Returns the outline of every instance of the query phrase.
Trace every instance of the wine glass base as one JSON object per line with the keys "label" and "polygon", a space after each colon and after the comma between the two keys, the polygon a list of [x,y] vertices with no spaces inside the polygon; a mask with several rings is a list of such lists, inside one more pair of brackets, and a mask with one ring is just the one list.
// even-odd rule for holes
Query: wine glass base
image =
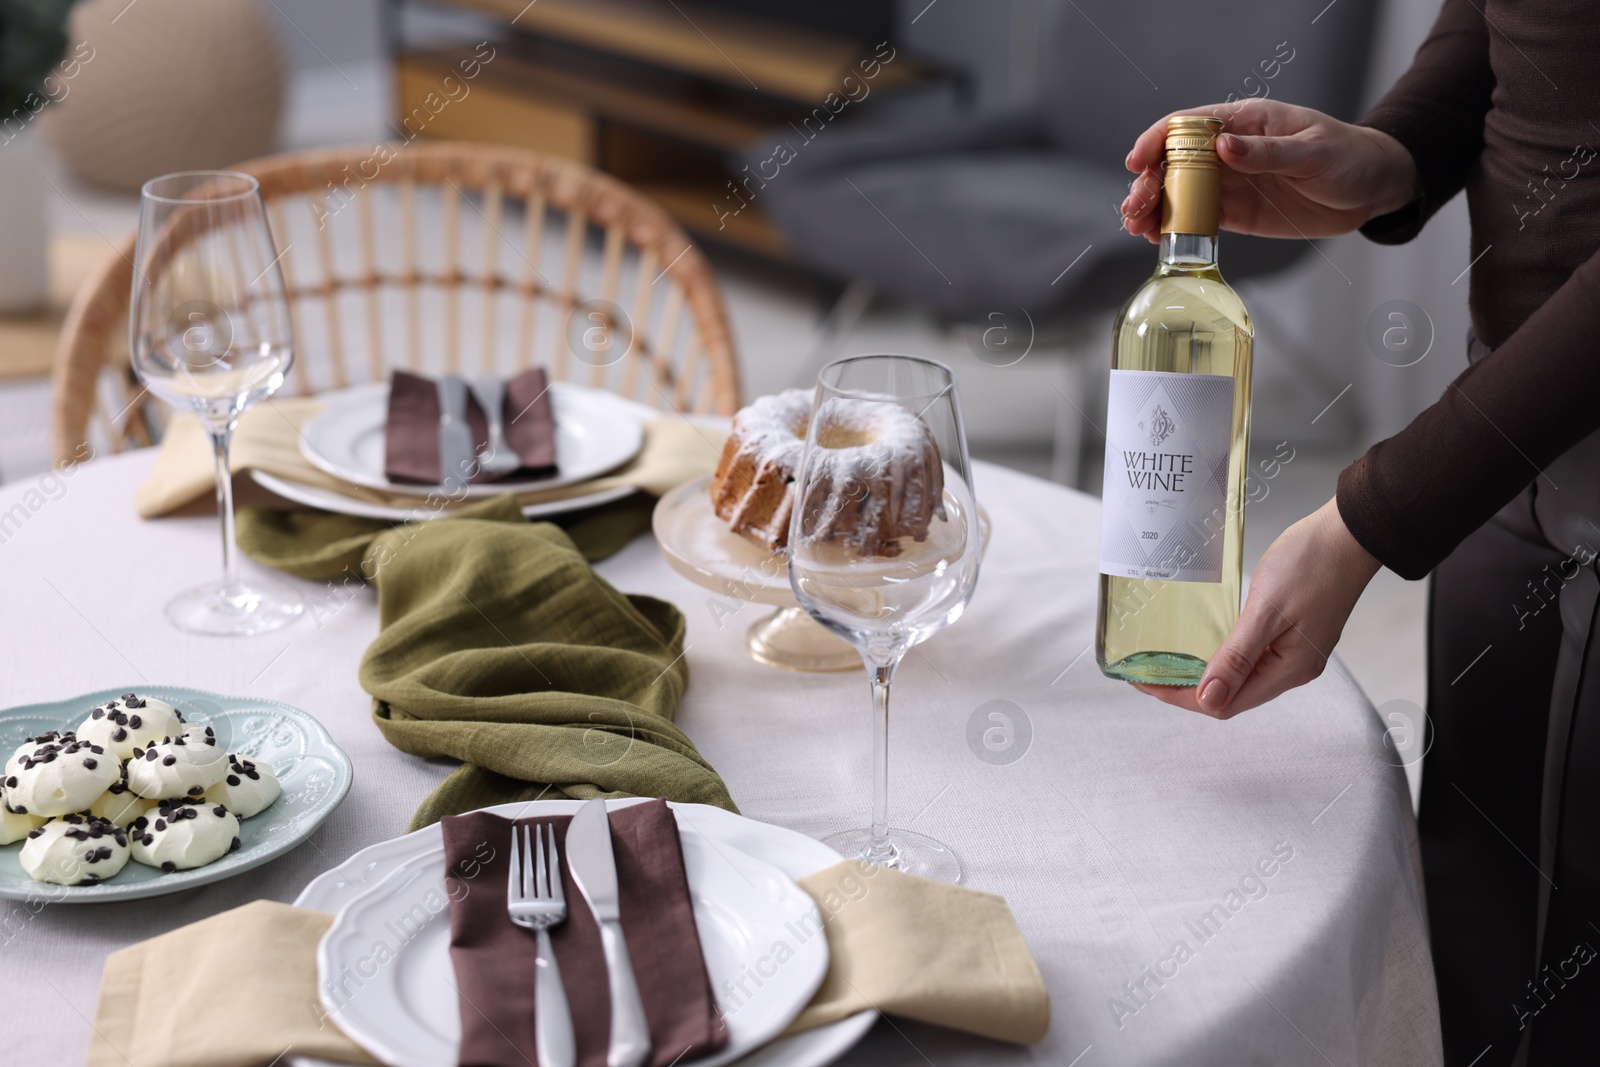
{"label": "wine glass base", "polygon": [[276,630],[294,621],[304,612],[304,598],[294,589],[269,579],[254,578],[227,589],[219,585],[201,586],[181,594],[167,605],[166,613],[176,627],[190,633],[227,636],[248,636]]}
{"label": "wine glass base", "polygon": [[960,860],[949,847],[928,836],[905,830],[890,829],[888,836],[890,851],[887,856],[874,855],[871,850],[872,834],[870,828],[838,832],[822,840],[848,859],[858,859],[904,873],[952,884],[962,883],[964,872]]}
{"label": "wine glass base", "polygon": [[808,613],[797,607],[784,607],[756,622],[749,631],[748,648],[750,655],[757,661],[773,667],[812,672],[860,670],[862,666],[861,655],[855,648],[814,620]]}

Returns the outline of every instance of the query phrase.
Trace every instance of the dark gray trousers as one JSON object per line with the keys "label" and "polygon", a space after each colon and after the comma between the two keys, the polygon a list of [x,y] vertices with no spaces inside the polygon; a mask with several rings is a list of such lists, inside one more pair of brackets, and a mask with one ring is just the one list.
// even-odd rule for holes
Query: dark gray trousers
{"label": "dark gray trousers", "polygon": [[[1593,638],[1600,595],[1600,434],[1563,455],[1490,522],[1473,534],[1434,572],[1429,609],[1428,709],[1432,743],[1425,760],[1419,821],[1432,943],[1448,1067],[1553,1067],[1600,1062],[1600,650]],[[1474,343],[1473,359],[1486,354]]]}

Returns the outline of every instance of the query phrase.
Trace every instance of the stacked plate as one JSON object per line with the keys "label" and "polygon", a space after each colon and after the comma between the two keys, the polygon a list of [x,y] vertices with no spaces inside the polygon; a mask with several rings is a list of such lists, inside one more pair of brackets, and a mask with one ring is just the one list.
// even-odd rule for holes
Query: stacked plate
{"label": "stacked plate", "polygon": [[[254,481],[283,498],[317,509],[364,517],[401,521],[438,513],[421,507],[424,498],[447,492],[444,486],[391,482],[385,475],[385,432],[389,386],[381,381],[323,395],[324,410],[304,424],[300,444],[301,455],[314,466],[353,485],[419,498],[416,508],[386,506],[261,471],[250,472]],[[647,407],[609,392],[555,382],[549,389],[555,425],[558,474],[540,479],[506,480],[471,485],[460,491],[469,499],[549,490],[580,485],[627,465],[643,448],[643,423],[657,414]],[[559,500],[527,505],[522,509],[529,516],[545,516],[589,507],[625,497],[634,490],[628,486],[614,486],[587,493],[577,492]]]}
{"label": "stacked plate", "polygon": [[[711,984],[729,1031],[726,1047],[693,1063],[698,1067],[737,1063],[763,1067],[815,1067],[832,1062],[860,1039],[877,1018],[871,1011],[792,1036],[779,1037],[815,994],[828,970],[828,951],[816,905],[794,880],[838,863],[840,855],[809,837],[703,805],[673,803],[698,931]],[[294,903],[337,915],[318,950],[319,990],[324,1008],[346,1034],[393,1067],[455,1067],[460,1031],[458,996],[449,948],[450,926],[442,829],[436,825],[362,850],[306,887]],[[581,802],[556,800],[503,805],[486,810],[510,818],[574,814]],[[372,963],[376,944],[386,946],[386,963]],[[627,799],[608,802],[608,810],[644,801]],[[317,1061],[300,1057],[297,1067],[323,1067]],[[348,995],[352,980],[359,982],[359,995]],[[582,898],[569,893],[569,903],[583,907]],[[404,917],[402,936],[397,935],[396,916]]]}

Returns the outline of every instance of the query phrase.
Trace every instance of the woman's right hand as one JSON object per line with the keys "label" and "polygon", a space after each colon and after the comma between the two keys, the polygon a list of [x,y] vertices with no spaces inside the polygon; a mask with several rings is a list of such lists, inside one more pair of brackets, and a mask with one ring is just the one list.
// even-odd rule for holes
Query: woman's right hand
{"label": "woman's right hand", "polygon": [[[1183,110],[1173,115],[1214,115],[1224,120],[1224,131],[1218,140],[1218,154],[1224,165],[1221,195],[1221,226],[1230,231],[1276,237],[1319,238],[1351,232],[1372,218],[1404,207],[1419,195],[1418,174],[1409,152],[1390,135],[1373,129],[1344,123],[1311,109],[1263,99]],[[1154,243],[1159,241],[1161,173],[1168,115],[1140,134],[1125,165],[1137,175],[1122,206],[1125,229]]]}

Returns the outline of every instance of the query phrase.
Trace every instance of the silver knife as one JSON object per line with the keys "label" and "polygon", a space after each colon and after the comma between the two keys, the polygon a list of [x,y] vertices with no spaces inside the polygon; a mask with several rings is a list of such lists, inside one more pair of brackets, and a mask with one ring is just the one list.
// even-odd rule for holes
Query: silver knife
{"label": "silver knife", "polygon": [[436,386],[440,406],[439,449],[441,472],[441,484],[449,491],[453,492],[467,485],[475,469],[474,452],[470,426],[467,420],[468,398],[468,386],[463,378],[453,375],[440,378]]}
{"label": "silver knife", "polygon": [[611,1023],[607,1067],[639,1067],[649,1057],[650,1045],[647,1023],[620,923],[618,885],[605,800],[598,798],[586,802],[572,818],[565,837],[568,866],[573,878],[599,924],[608,972],[611,1009]]}

